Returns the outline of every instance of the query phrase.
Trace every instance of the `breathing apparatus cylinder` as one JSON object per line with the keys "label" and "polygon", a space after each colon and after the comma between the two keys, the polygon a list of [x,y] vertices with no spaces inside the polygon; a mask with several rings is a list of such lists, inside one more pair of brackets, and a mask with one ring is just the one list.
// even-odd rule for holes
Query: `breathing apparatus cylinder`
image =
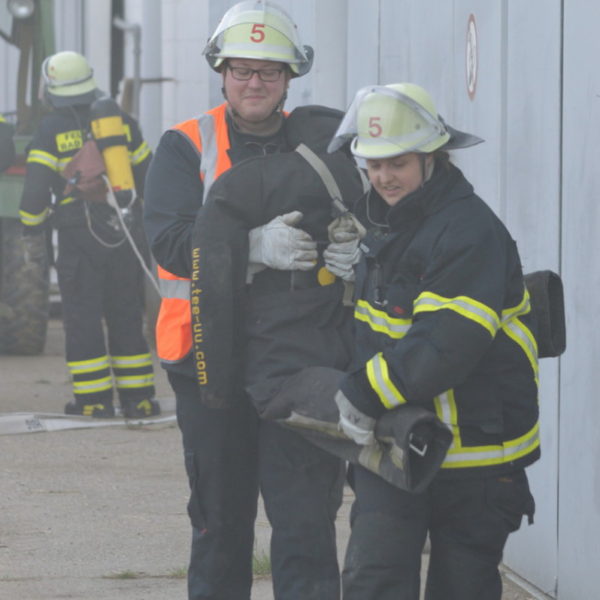
{"label": "breathing apparatus cylinder", "polygon": [[92,135],[103,157],[106,168],[107,177],[119,207],[123,211],[128,211],[135,198],[135,183],[128,150],[126,129],[117,103],[111,97],[103,97],[94,101],[90,107],[90,115]]}

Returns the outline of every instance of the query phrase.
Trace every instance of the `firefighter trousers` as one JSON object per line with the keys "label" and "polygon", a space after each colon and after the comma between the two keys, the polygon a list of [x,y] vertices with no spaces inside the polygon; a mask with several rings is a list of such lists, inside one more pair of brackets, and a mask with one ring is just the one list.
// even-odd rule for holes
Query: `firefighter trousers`
{"label": "firefighter trousers", "polygon": [[429,532],[431,547],[425,594],[425,600],[501,600],[502,584],[498,568],[508,535],[519,528],[523,514],[533,518],[534,504],[524,469],[508,473],[459,479],[437,477],[424,493],[412,494],[394,487],[376,475],[358,466],[352,466],[348,477],[357,497],[351,511],[351,535],[346,554],[342,578],[343,600],[418,600],[420,592],[421,555],[426,537]]}
{"label": "firefighter trousers", "polygon": [[335,533],[335,517],[342,500],[344,477],[343,462],[309,443],[297,434],[268,421],[259,420],[251,403],[245,397],[238,406],[228,409],[210,409],[200,403],[195,379],[169,371],[168,376],[176,397],[177,418],[182,435],[185,463],[191,489],[188,511],[192,526],[191,556],[188,572],[188,600],[249,600],[252,581],[252,560],[254,549],[254,528],[259,490],[272,528],[270,552],[275,600],[338,600],[340,592]]}
{"label": "firefighter trousers", "polygon": [[[144,305],[141,267],[128,241],[113,249],[102,246],[85,227],[66,227],[58,230],[58,243],[57,274],[61,296],[66,344],[66,359],[73,382],[73,389],[76,402],[81,404],[112,403],[114,382],[121,400],[136,401],[153,398],[155,394],[153,367],[148,345],[143,332]],[[104,324],[107,335],[105,339]]]}

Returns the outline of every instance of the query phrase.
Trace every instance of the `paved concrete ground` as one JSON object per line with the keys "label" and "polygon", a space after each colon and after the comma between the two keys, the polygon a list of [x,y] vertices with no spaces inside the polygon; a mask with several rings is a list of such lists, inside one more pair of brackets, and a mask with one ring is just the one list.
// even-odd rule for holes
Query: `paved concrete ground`
{"label": "paved concrete ground", "polygon": [[[184,574],[188,556],[189,528],[186,512],[187,484],[183,468],[179,433],[173,420],[145,426],[113,426],[0,436],[0,600],[177,600],[186,598]],[[0,357],[0,413],[60,413],[71,393],[63,358],[61,323],[53,320],[45,355],[40,357]],[[262,510],[256,525],[257,536],[256,556],[260,559],[268,555],[269,526]],[[348,514],[352,496],[348,490],[338,520],[339,552],[341,557],[348,538]],[[158,369],[158,393],[168,416],[172,414],[173,401],[163,373]],[[256,579],[252,600],[272,600],[269,576]],[[529,600],[535,598],[507,580],[503,600]]]}

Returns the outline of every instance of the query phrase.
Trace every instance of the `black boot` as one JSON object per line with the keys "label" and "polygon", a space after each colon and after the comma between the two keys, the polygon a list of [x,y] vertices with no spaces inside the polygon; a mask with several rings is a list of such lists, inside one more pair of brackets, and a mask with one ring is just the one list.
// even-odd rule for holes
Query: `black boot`
{"label": "black boot", "polygon": [[156,400],[150,399],[137,400],[129,399],[127,400],[121,400],[121,407],[123,414],[126,418],[145,418],[160,415],[161,412],[160,405]]}
{"label": "black boot", "polygon": [[64,412],[68,415],[77,415],[98,418],[110,418],[114,417],[115,413],[112,403],[102,402],[104,403],[99,402],[87,404],[76,401],[70,401],[65,406]]}

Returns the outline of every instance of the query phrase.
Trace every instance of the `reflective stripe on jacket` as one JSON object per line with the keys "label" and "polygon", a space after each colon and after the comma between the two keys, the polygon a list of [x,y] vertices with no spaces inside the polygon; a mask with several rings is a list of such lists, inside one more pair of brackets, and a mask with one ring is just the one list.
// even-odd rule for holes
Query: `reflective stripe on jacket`
{"label": "reflective stripe on jacket", "polygon": [[[162,268],[158,267],[159,284],[162,298],[156,328],[157,355],[165,363],[176,363],[182,361],[190,353],[192,346],[190,291],[190,279],[176,276]],[[173,130],[182,134],[202,157],[199,175],[203,183],[203,201],[205,200],[212,184],[222,173],[232,167],[228,152],[230,145],[226,117],[226,102],[217,107],[196,118],[191,119],[174,126]]]}

